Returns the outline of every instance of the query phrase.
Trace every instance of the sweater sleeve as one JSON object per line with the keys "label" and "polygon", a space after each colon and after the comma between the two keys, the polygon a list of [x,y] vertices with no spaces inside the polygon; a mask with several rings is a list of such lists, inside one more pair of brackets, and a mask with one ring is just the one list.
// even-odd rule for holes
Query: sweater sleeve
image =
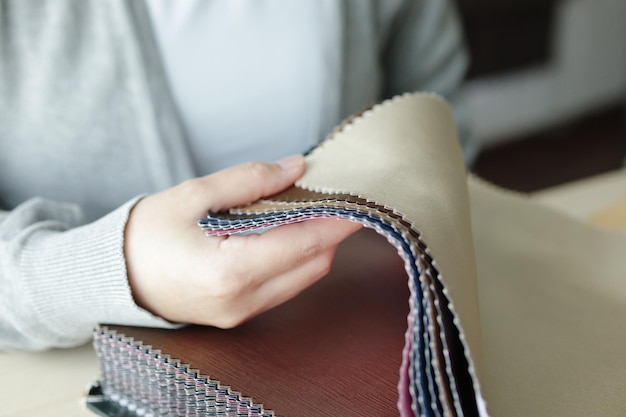
{"label": "sweater sleeve", "polygon": [[471,147],[468,109],[463,96],[461,86],[466,74],[469,60],[459,16],[453,2],[449,0],[434,1],[426,0],[405,0],[396,11],[385,38],[383,53],[383,61],[385,69],[385,95],[389,97],[409,91],[428,91],[435,92],[445,97],[453,107],[461,141],[467,161],[471,160],[473,151]]}
{"label": "sweater sleeve", "polygon": [[130,210],[141,197],[136,197],[94,223],[82,224],[82,214],[77,206],[36,198],[27,201],[10,211],[0,211],[0,283],[2,287],[0,294],[0,350],[40,350],[53,347],[69,347],[89,341],[94,326],[99,323],[107,323],[170,328],[178,326],[153,315],[137,306],[133,299],[126,275],[126,266],[123,251],[124,229]]}

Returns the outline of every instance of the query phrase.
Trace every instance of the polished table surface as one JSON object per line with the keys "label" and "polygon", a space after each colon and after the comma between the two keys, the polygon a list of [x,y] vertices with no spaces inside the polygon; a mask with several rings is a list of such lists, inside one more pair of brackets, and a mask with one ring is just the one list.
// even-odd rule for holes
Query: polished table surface
{"label": "polished table surface", "polygon": [[[37,416],[53,417],[68,416],[93,416],[82,404],[85,391],[88,385],[98,378],[98,367],[96,357],[90,344],[76,348],[33,353],[10,352],[0,354],[0,417]],[[612,207],[618,207],[626,196],[626,169],[536,193],[532,198],[584,220],[596,219],[606,213],[613,215]]]}
{"label": "polished table surface", "polygon": [[182,362],[180,370],[195,369],[246,397],[279,415],[306,417],[333,416],[391,417],[398,416],[398,386],[409,308],[408,279],[404,264],[397,251],[384,237],[369,229],[365,229],[348,238],[338,249],[329,274],[292,300],[233,329],[223,330],[209,327],[191,326],[176,330],[166,330],[118,326],[106,327],[149,346]]}

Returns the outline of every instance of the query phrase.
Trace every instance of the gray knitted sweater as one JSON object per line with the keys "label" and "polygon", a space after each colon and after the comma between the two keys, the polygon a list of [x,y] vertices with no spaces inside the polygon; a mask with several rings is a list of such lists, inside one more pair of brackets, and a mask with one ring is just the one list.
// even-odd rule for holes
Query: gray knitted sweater
{"label": "gray knitted sweater", "polygon": [[[100,0],[0,0],[0,212],[0,350],[69,347],[89,340],[93,326],[99,322],[160,327],[175,326],[137,307],[127,282],[123,246],[124,227],[130,209],[140,196],[167,188],[195,175],[188,144],[170,93],[145,5],[142,1]],[[356,0],[336,3],[343,60],[332,120],[337,120],[365,105],[362,97],[381,98],[405,91],[432,90],[453,98],[466,66],[460,33],[453,11],[444,0],[409,1],[401,0],[368,1]]]}

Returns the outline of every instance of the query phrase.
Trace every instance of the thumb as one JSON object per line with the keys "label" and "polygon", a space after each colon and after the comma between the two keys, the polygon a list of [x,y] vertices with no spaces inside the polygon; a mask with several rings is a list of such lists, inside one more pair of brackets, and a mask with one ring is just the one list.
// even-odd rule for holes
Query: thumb
{"label": "thumb", "polygon": [[204,196],[204,201],[198,201],[202,210],[221,211],[239,205],[243,205],[263,197],[278,193],[292,185],[305,172],[305,163],[302,155],[293,155],[273,163],[257,162],[250,162],[228,168],[207,176],[196,179],[201,190],[200,195]]}

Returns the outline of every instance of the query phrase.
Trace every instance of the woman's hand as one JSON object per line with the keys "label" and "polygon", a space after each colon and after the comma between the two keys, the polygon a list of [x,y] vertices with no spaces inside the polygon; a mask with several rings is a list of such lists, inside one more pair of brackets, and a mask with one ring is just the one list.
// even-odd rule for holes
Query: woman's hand
{"label": "woman's hand", "polygon": [[226,169],[211,175],[187,181],[175,187],[142,199],[131,212],[125,231],[125,253],[129,282],[134,298],[138,305],[169,321],[209,325],[225,328],[233,327],[256,315],[290,299],[325,275],[329,270],[337,244],[361,227],[356,223],[332,219],[319,219],[278,227],[262,234],[222,237],[207,236],[197,227],[196,220],[210,211],[220,211],[280,192],[293,184],[306,170],[302,156],[294,156],[275,163],[249,163]]}

